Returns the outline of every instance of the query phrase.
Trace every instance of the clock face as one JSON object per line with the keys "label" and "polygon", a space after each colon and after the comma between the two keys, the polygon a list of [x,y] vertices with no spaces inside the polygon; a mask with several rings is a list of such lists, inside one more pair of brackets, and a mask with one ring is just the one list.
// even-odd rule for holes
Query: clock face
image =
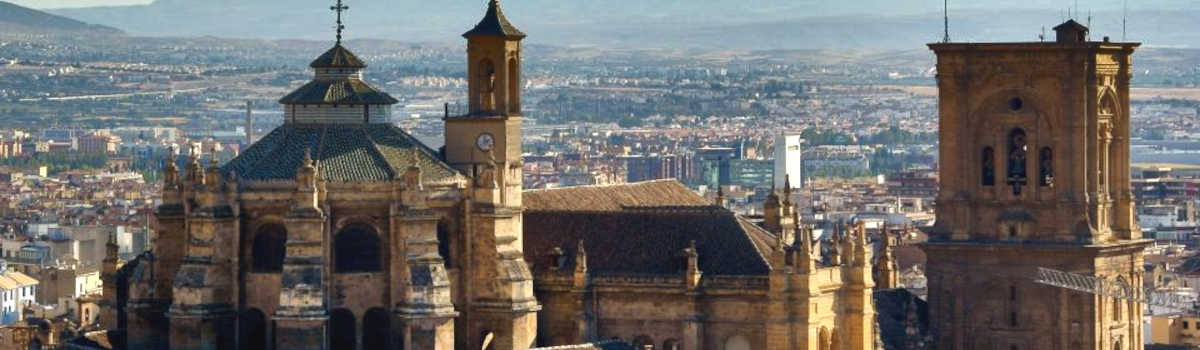
{"label": "clock face", "polygon": [[494,145],[494,139],[492,135],[487,133],[485,133],[478,136],[476,143],[477,147],[482,151],[488,151],[492,149]]}

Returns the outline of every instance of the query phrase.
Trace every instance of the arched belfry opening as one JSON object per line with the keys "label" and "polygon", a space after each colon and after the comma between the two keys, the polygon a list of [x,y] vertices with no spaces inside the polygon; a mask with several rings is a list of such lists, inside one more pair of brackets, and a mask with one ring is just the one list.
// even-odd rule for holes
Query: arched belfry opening
{"label": "arched belfry opening", "polygon": [[479,108],[484,111],[496,111],[496,77],[497,73],[495,65],[491,59],[485,58],[479,62],[477,77],[479,90],[477,95]]}
{"label": "arched belfry opening", "polygon": [[995,160],[994,149],[989,146],[982,148],[980,159],[981,175],[981,186],[995,186]]}
{"label": "arched belfry opening", "polygon": [[510,57],[508,60],[508,64],[506,72],[508,84],[506,94],[508,101],[507,107],[509,113],[520,113],[520,66],[517,57]]}
{"label": "arched belfry opening", "polygon": [[1008,136],[1007,175],[1007,183],[1012,187],[1014,196],[1019,196],[1022,191],[1022,187],[1027,184],[1027,167],[1026,162],[1028,145],[1025,131],[1020,128],[1013,128]]}
{"label": "arched belfry opening", "polygon": [[1039,185],[1045,187],[1053,185],[1054,176],[1053,151],[1050,147],[1042,147],[1039,152]]}

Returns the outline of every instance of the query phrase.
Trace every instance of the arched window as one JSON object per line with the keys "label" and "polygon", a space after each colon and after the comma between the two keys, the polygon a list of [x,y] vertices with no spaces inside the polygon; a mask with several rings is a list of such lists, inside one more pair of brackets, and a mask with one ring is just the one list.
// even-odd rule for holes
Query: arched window
{"label": "arched window", "polygon": [[509,112],[514,113],[520,113],[520,104],[519,97],[520,83],[519,64],[517,58],[509,58],[508,65],[508,86],[507,97],[509,102],[508,105]]}
{"label": "arched window", "polygon": [[381,248],[380,239],[373,228],[369,225],[356,223],[346,226],[336,235],[334,251],[335,267],[336,272],[372,272],[381,270]]}
{"label": "arched window", "polygon": [[331,312],[328,322],[329,335],[328,339],[329,343],[329,349],[356,349],[355,331],[356,332],[355,318],[352,312],[346,309],[336,309]]}
{"label": "arched window", "polygon": [[438,247],[438,251],[444,261],[445,266],[448,268],[454,268],[454,261],[453,257],[449,223],[444,219],[438,222],[436,227],[437,231]]}
{"label": "arched window", "polygon": [[390,318],[388,313],[385,309],[376,307],[371,309],[366,312],[363,318],[363,329],[362,340],[364,349],[386,349],[388,342],[388,336],[390,328]]}
{"label": "arched window", "polygon": [[496,89],[495,82],[496,74],[495,66],[490,59],[485,59],[480,62],[478,75],[479,83],[479,97],[480,101],[478,101],[481,110],[490,111],[495,109],[495,100],[494,98]]}
{"label": "arched window", "polygon": [[1039,186],[1049,186],[1053,185],[1054,170],[1053,169],[1053,153],[1051,148],[1047,147],[1042,147],[1039,152]]}
{"label": "arched window", "polygon": [[985,147],[981,153],[981,182],[983,186],[994,186],[995,182],[995,161],[993,147]]}
{"label": "arched window", "polygon": [[818,341],[819,341],[818,348],[820,350],[830,350],[831,346],[830,341],[830,335],[828,329],[824,327],[822,327],[819,332]]}
{"label": "arched window", "polygon": [[258,309],[251,308],[242,312],[238,320],[240,328],[239,337],[239,349],[246,350],[258,350],[267,348],[266,323],[265,315]]}
{"label": "arched window", "polygon": [[1008,141],[1008,161],[1007,178],[1008,184],[1012,186],[1014,195],[1020,195],[1021,191],[1021,186],[1027,185],[1027,172],[1026,168],[1027,148],[1027,140],[1025,132],[1019,128],[1015,128],[1010,132]]}
{"label": "arched window", "polygon": [[283,225],[274,223],[260,225],[255,234],[252,245],[252,270],[255,272],[281,272],[286,249],[286,239],[287,233],[286,229]]}

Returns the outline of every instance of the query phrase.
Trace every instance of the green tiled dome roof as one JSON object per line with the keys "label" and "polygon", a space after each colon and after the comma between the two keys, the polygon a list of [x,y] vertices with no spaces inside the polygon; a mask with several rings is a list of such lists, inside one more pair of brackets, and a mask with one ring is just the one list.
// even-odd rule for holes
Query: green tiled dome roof
{"label": "green tiled dome roof", "polygon": [[310,151],[318,169],[326,180],[333,182],[385,181],[393,179],[407,170],[414,162],[422,168],[424,182],[436,182],[462,175],[438,158],[436,153],[399,128],[390,124],[330,125],[305,125],[285,124],[275,129],[223,167],[224,174],[236,171],[238,178],[248,180],[281,180],[294,179],[303,162],[306,151]]}
{"label": "green tiled dome roof", "polygon": [[386,93],[380,91],[360,79],[347,79],[325,80],[318,79],[310,82],[285,96],[278,101],[282,104],[333,104],[356,105],[389,105],[397,103],[396,99]]}

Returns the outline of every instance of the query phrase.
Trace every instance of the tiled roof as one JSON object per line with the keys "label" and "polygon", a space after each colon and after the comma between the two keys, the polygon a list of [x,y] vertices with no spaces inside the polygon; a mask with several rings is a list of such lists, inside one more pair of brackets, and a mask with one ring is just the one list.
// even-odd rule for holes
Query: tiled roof
{"label": "tiled roof", "polygon": [[367,65],[350,51],[339,44],[338,44],[311,62],[310,67],[315,68],[365,68]]}
{"label": "tiled roof", "polygon": [[1077,22],[1072,19],[1070,19],[1052,29],[1057,31],[1061,29],[1071,29],[1079,31],[1088,31],[1088,27],[1084,26],[1084,25]]}
{"label": "tiled roof", "polygon": [[484,17],[473,29],[463,34],[464,37],[481,36],[498,36],[510,39],[521,39],[527,36],[519,30],[507,20],[500,7],[497,0],[491,0]]}
{"label": "tiled roof", "polygon": [[765,275],[772,269],[764,255],[773,236],[724,208],[716,207],[675,180],[665,180],[614,186],[589,186],[524,192],[524,239],[526,259],[537,269],[544,269],[549,263],[548,253],[556,247],[564,251],[568,266],[573,266],[577,243],[582,240],[585,247],[589,272],[604,274],[678,274],[680,266],[679,252],[695,240],[701,271],[707,275]]}
{"label": "tiled roof", "polygon": [[338,79],[315,79],[280,99],[278,103],[291,105],[310,104],[333,104],[356,105],[389,105],[397,103],[396,99],[384,92],[380,91],[363,80],[356,78],[340,78]]}
{"label": "tiled roof", "polygon": [[29,276],[17,271],[9,271],[4,275],[12,279],[22,286],[37,285],[39,281]]}
{"label": "tiled roof", "polygon": [[710,207],[712,202],[696,194],[676,180],[670,179],[615,185],[584,186],[539,190],[524,191],[523,203],[526,210],[545,211],[618,211],[637,208],[678,207]]}
{"label": "tiled roof", "polygon": [[18,282],[11,278],[4,275],[0,275],[0,290],[12,290],[20,287],[21,286]]}
{"label": "tiled roof", "polygon": [[307,125],[285,124],[275,129],[223,167],[223,171],[226,175],[235,170],[239,178],[250,180],[271,180],[294,179],[303,162],[306,151],[311,152],[311,156],[325,180],[334,182],[387,181],[406,171],[414,162],[421,167],[423,180],[427,182],[436,182],[459,176],[458,172],[440,160],[436,153],[399,128],[389,124],[333,124]]}

